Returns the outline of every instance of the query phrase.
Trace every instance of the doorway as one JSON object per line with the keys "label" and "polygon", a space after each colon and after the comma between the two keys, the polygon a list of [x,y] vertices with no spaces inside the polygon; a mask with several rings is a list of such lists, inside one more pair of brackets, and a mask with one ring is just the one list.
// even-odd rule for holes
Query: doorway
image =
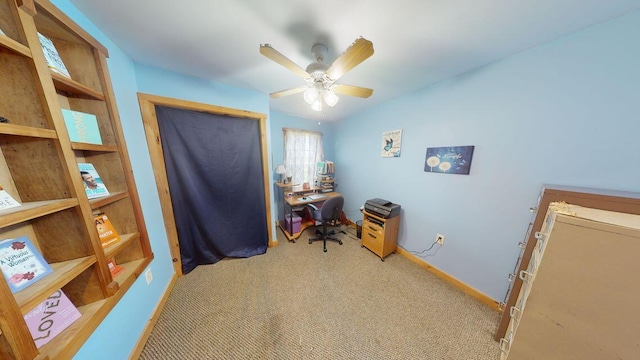
{"label": "doorway", "polygon": [[[242,257],[243,252],[247,254],[246,250],[229,250],[228,246],[244,246],[231,239],[225,239],[229,236],[238,236],[238,241],[244,241],[235,229],[239,223],[238,219],[225,219],[222,230],[216,225],[211,228],[211,223],[219,219],[217,208],[231,205],[213,205],[212,196],[200,202],[205,215],[200,216],[193,204],[199,202],[197,195],[184,195],[179,188],[191,187],[176,185],[174,176],[176,171],[184,172],[185,159],[176,161],[166,157],[169,150],[163,150],[163,142],[168,145],[172,133],[182,131],[181,120],[166,121],[168,113],[172,117],[181,112],[185,115],[194,116],[201,126],[207,126],[218,120],[234,126],[243,123],[251,129],[256,129],[257,148],[259,153],[255,163],[261,168],[253,167],[251,178],[259,178],[252,185],[255,194],[260,194],[244,204],[235,203],[230,207],[241,214],[243,205],[248,213],[252,213],[251,204],[258,204],[264,211],[257,211],[265,227],[256,231],[266,233],[265,245],[270,247],[275,245],[272,239],[270,199],[266,142],[266,115],[252,112],[139,93],[138,97],[142,113],[145,130],[163,213],[163,218],[167,232],[175,272],[179,276],[190,271],[201,261],[211,263],[222,257]],[[236,181],[245,181],[246,178],[234,178],[234,176],[245,176],[234,170],[220,178],[216,173],[203,174],[213,179],[200,179],[198,183],[206,185],[206,191],[216,187],[216,183],[230,184]],[[228,244],[216,245],[204,244],[202,249],[206,256],[211,255],[209,260],[195,259],[179,240],[191,244],[195,237],[196,241],[217,241],[223,238]],[[206,142],[194,143],[193,149],[189,150],[189,140],[184,147],[189,152],[196,148],[207,147]],[[165,125],[176,127],[165,133],[164,140],[162,134]],[[199,174],[202,166],[196,161],[192,166]],[[256,242],[255,233],[248,242]],[[225,167],[218,164],[216,168],[223,171]],[[233,200],[226,196],[228,202]],[[198,137],[197,130],[194,136]],[[175,145],[179,148],[184,145]]]}

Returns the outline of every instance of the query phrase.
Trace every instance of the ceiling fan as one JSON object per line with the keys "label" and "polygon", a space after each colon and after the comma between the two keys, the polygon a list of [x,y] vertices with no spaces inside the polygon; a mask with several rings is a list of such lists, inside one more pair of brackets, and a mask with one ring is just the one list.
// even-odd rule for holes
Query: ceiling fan
{"label": "ceiling fan", "polygon": [[336,83],[343,75],[372,55],[374,51],[372,42],[360,37],[330,65],[323,63],[328,50],[326,45],[320,43],[313,45],[311,51],[316,61],[308,65],[305,70],[267,44],[260,45],[260,53],[270,59],[290,70],[296,75],[305,80],[306,84],[295,88],[270,93],[271,97],[278,98],[304,92],[304,98],[314,111],[322,111],[323,101],[332,108],[339,99],[337,94],[367,98],[373,94],[373,89]]}

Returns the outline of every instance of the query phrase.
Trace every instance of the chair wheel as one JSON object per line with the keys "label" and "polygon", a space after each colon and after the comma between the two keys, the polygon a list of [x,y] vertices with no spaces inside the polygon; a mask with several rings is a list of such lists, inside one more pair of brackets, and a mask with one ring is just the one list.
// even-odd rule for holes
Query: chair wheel
{"label": "chair wheel", "polygon": [[311,244],[312,244],[312,240],[309,240],[308,243]]}
{"label": "chair wheel", "polygon": [[323,252],[327,252],[327,249],[325,248],[324,247]]}
{"label": "chair wheel", "polygon": [[339,241],[339,245],[342,245],[344,243],[341,241]]}

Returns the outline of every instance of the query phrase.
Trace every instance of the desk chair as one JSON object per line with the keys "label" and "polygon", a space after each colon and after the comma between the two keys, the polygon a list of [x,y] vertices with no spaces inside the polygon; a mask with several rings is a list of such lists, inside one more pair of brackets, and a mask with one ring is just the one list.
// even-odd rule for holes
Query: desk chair
{"label": "desk chair", "polygon": [[328,223],[337,221],[341,214],[344,202],[344,198],[341,196],[336,196],[330,198],[323,203],[320,209],[314,209],[312,216],[314,220],[322,223],[322,233],[318,236],[309,238],[309,244],[317,240],[323,240],[323,251],[327,252],[326,244],[327,240],[334,241],[342,245],[342,241],[331,236],[327,229]]}

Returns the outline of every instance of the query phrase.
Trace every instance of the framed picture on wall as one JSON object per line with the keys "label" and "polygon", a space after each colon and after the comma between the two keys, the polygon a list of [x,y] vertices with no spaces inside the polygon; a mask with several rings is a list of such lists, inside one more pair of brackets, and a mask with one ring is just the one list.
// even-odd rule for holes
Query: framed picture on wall
{"label": "framed picture on wall", "polygon": [[394,130],[392,131],[388,131],[383,133],[382,140],[382,157],[400,157],[401,142],[402,134],[402,130]]}
{"label": "framed picture on wall", "polygon": [[471,163],[474,150],[474,146],[452,146],[450,147],[441,147],[427,148],[424,169],[425,172],[430,172],[469,175]]}

